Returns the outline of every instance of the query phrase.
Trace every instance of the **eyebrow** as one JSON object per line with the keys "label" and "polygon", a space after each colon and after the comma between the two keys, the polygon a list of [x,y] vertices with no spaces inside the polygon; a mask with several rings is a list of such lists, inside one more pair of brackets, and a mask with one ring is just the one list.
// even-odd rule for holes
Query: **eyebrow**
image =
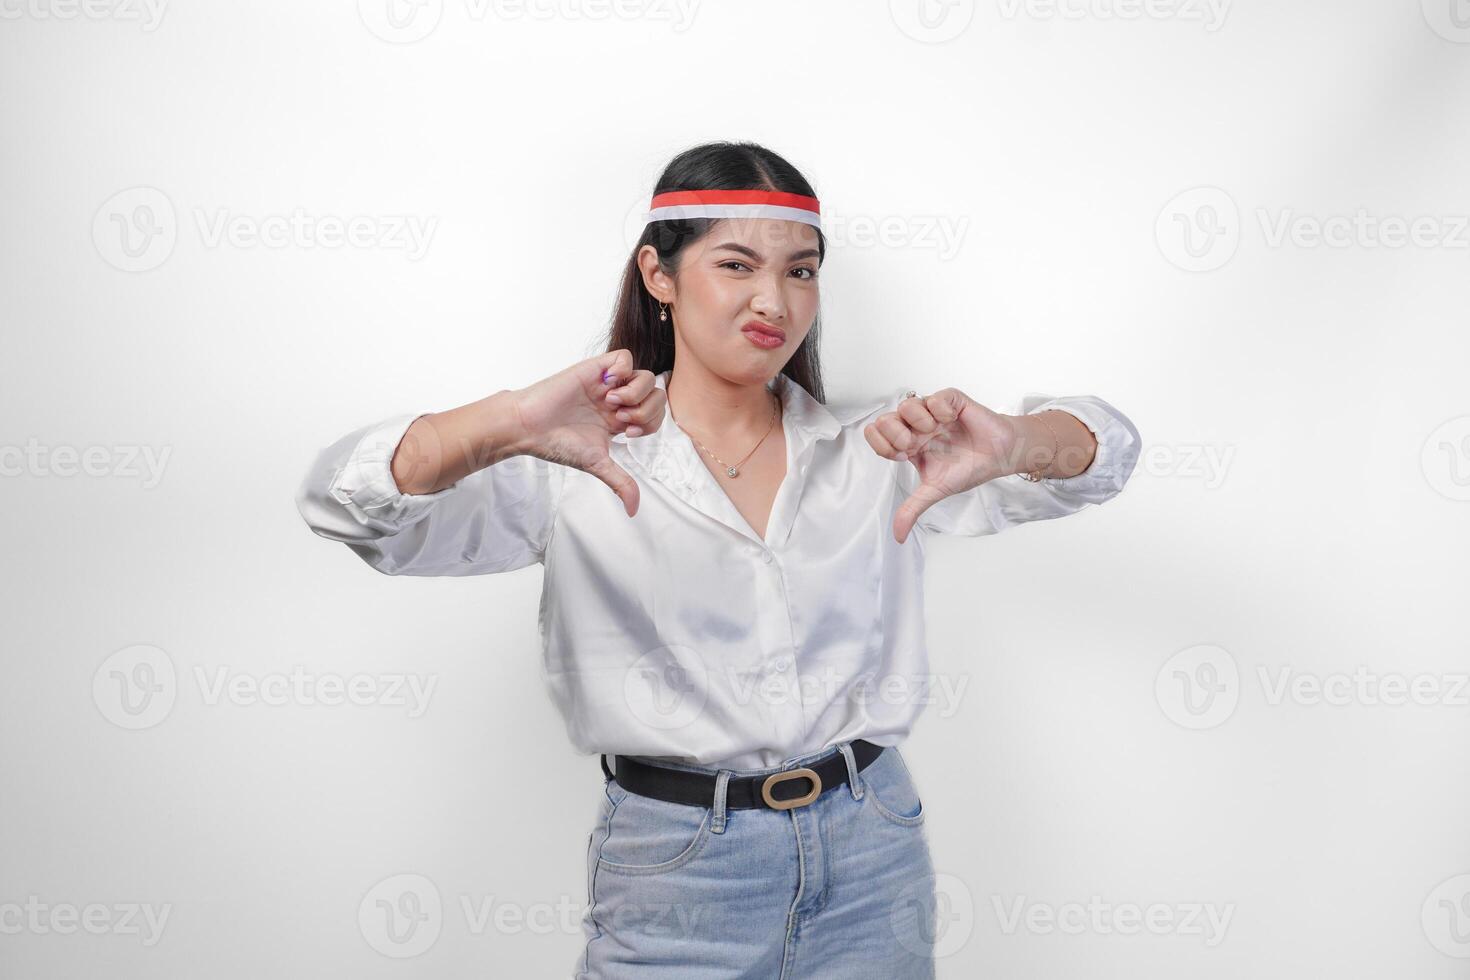
{"label": "eyebrow", "polygon": [[[714,250],[730,250],[745,255],[754,260],[761,261],[762,257],[758,252],[743,245],[732,242],[727,242],[716,246]],[[819,257],[821,253],[816,249],[805,249],[788,254],[787,260],[792,262],[811,257]]]}

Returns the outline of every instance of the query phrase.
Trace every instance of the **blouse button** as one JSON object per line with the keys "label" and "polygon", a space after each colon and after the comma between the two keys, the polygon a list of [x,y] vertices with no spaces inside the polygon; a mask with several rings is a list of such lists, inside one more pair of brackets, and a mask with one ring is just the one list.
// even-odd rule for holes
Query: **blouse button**
{"label": "blouse button", "polygon": [[773,555],[768,551],[761,551],[761,559],[764,563],[769,564],[773,561]]}
{"label": "blouse button", "polygon": [[790,668],[791,662],[789,658],[781,657],[775,661],[773,665],[776,670],[784,672]]}

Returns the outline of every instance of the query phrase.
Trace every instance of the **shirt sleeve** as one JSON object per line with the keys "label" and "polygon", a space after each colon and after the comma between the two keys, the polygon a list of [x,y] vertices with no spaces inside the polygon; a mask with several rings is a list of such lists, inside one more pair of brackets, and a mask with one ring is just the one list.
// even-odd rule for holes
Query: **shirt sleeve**
{"label": "shirt sleeve", "polygon": [[[1035,414],[1050,410],[1064,411],[1079,419],[1093,433],[1098,445],[1089,469],[1068,478],[1044,478],[1034,483],[1017,474],[1000,477],[935,503],[920,516],[916,525],[930,532],[968,536],[991,534],[1028,521],[1052,519],[1075,513],[1089,504],[1101,504],[1120,493],[1133,472],[1142,448],[1138,431],[1129,418],[1102,398],[1088,395],[1055,397],[1033,393],[1024,396],[1017,414]],[[900,503],[919,485],[919,473],[911,462],[894,462]],[[896,410],[898,395],[889,410]]]}
{"label": "shirt sleeve", "polygon": [[556,504],[564,481],[564,467],[528,456],[515,456],[474,472],[457,483],[430,494],[400,493],[391,471],[391,461],[402,438],[420,414],[397,416],[355,431],[318,453],[296,493],[297,509],[314,534],[345,544],[374,569],[389,575],[455,576],[504,572],[542,561],[555,521]]}

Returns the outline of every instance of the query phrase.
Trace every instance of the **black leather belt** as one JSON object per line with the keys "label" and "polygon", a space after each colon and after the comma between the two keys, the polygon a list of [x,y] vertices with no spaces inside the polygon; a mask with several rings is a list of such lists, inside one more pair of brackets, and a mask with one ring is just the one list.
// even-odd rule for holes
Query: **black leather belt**
{"label": "black leather belt", "polygon": [[[810,804],[823,792],[848,783],[848,769],[843,753],[834,750],[831,755],[809,766],[797,767],[765,775],[729,778],[726,790],[726,809],[748,809],[762,807],[783,810]],[[648,764],[622,756],[615,756],[615,772],[610,770],[605,753],[599,757],[604,774],[630,792],[669,802],[713,808],[717,775],[687,771]],[[859,738],[850,743],[858,771],[864,769],[880,755],[884,747]]]}

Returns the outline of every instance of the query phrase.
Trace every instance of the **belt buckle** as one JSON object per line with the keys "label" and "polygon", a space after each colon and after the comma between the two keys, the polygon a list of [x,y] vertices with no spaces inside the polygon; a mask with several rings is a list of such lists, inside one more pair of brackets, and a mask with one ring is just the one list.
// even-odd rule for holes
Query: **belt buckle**
{"label": "belt buckle", "polygon": [[[822,782],[819,774],[810,768],[803,767],[772,774],[765,779],[761,788],[762,798],[769,807],[779,810],[785,810],[809,804],[819,796],[822,790]],[[772,795],[772,789],[775,784],[795,778],[807,778],[813,783],[812,788],[806,795],[786,800],[775,800]]]}

